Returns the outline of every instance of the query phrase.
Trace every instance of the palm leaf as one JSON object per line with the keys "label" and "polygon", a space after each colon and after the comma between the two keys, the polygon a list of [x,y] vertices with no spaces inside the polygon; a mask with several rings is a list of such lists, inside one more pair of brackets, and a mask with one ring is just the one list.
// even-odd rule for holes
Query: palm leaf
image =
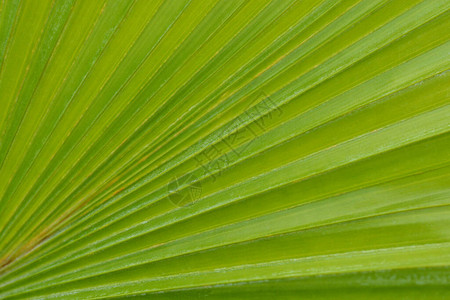
{"label": "palm leaf", "polygon": [[449,98],[450,2],[445,0],[275,0],[271,1],[249,0],[122,0],[2,0],[0,10],[0,299],[137,297],[161,299],[231,299],[316,298],[321,299],[448,298],[450,278],[450,105]]}

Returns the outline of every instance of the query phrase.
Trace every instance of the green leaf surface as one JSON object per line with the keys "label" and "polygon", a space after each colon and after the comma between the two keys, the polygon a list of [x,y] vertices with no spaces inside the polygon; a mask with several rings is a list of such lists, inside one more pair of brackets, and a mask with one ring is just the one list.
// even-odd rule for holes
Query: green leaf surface
{"label": "green leaf surface", "polygon": [[95,299],[131,297],[157,299],[445,299],[449,298],[450,274],[450,2],[446,0],[122,0],[4,0],[0,2],[0,299]]}

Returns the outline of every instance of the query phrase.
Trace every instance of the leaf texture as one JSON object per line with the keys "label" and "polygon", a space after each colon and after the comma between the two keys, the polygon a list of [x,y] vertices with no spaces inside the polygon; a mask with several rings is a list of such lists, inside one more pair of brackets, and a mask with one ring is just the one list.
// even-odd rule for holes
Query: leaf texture
{"label": "leaf texture", "polygon": [[157,299],[448,299],[450,295],[450,35],[450,1],[444,0],[104,0],[4,0],[0,2],[0,299],[90,299],[131,297]]}

